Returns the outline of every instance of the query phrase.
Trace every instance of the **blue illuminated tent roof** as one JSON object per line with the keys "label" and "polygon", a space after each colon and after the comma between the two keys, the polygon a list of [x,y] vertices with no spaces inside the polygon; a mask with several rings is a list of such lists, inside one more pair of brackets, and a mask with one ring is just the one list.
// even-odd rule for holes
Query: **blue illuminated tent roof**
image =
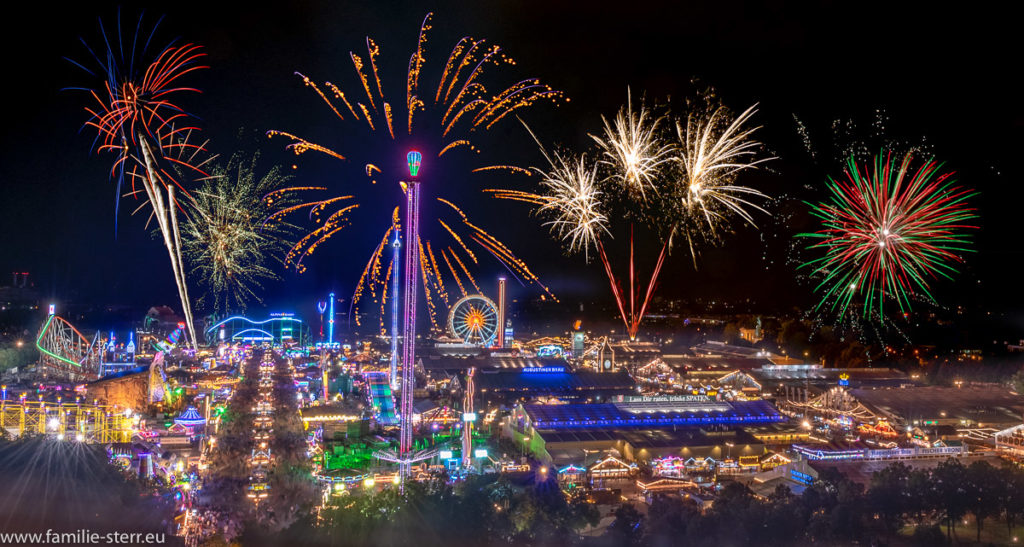
{"label": "blue illuminated tent roof", "polygon": [[685,426],[726,425],[749,425],[779,422],[787,420],[771,403],[762,400],[729,402],[720,401],[692,402],[565,404],[532,404],[523,406],[536,429],[602,428],[617,427],[649,427],[679,425]]}
{"label": "blue illuminated tent roof", "polygon": [[203,425],[207,422],[199,413],[195,407],[189,405],[177,418],[173,419],[175,424],[192,427],[195,426]]}

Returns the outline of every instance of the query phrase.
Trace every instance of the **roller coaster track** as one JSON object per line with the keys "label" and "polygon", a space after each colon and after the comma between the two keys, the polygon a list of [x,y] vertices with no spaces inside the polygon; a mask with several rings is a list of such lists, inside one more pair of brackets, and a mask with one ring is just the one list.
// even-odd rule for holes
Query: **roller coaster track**
{"label": "roller coaster track", "polygon": [[98,331],[91,341],[65,319],[55,315],[48,315],[37,336],[36,346],[40,353],[40,367],[45,373],[75,381],[94,380],[98,378],[102,347]]}
{"label": "roller coaster track", "polygon": [[92,443],[129,442],[133,436],[133,419],[126,414],[124,409],[102,405],[64,402],[60,403],[20,400],[2,400],[0,404],[0,429],[6,430],[11,436],[20,436],[25,434],[53,436],[63,440]]}

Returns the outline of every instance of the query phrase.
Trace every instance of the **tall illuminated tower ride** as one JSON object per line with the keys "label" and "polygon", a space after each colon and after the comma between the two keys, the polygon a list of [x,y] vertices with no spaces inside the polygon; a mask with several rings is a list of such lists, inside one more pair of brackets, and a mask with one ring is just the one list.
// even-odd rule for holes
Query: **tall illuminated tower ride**
{"label": "tall illuminated tower ride", "polygon": [[418,151],[409,151],[407,157],[411,179],[407,191],[405,256],[404,313],[402,374],[400,413],[401,418],[399,455],[401,459],[400,470],[403,481],[409,476],[411,469],[410,453],[413,447],[412,436],[413,395],[415,380],[414,372],[415,360],[416,296],[419,273],[419,235],[418,231],[420,182],[417,178],[422,158]]}
{"label": "tall illuminated tower ride", "polygon": [[392,286],[391,295],[392,299],[391,328],[391,346],[390,377],[391,388],[393,392],[399,388],[400,384],[397,374],[398,352],[399,279],[399,272],[400,268],[399,255],[401,245],[399,237],[399,232],[396,228],[394,241],[392,245],[393,249],[392,268]]}
{"label": "tall illuminated tower ride", "polygon": [[506,284],[506,278],[502,276],[503,277],[499,277],[498,300],[498,317],[497,322],[498,326],[497,335],[497,348],[505,348],[505,326],[506,320],[505,316]]}
{"label": "tall illuminated tower ride", "polygon": [[329,347],[333,345],[333,340],[335,317],[335,311],[334,307],[335,301],[335,293],[331,292],[329,295],[329,309],[328,332],[328,341]]}

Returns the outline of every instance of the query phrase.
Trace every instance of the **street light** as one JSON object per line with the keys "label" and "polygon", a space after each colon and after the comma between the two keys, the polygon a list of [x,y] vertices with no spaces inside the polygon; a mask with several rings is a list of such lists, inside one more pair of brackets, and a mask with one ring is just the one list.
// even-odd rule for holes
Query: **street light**
{"label": "street light", "polygon": [[731,457],[731,449],[734,445],[735,444],[731,442],[727,442],[725,443],[728,448],[727,456],[727,460],[732,458]]}

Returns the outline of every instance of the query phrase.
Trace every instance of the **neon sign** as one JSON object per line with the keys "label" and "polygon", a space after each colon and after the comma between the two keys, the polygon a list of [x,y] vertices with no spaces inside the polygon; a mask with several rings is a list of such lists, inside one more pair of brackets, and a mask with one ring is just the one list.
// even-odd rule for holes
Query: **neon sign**
{"label": "neon sign", "polygon": [[567,373],[565,366],[545,366],[543,367],[527,367],[522,369],[522,373],[528,373],[532,374],[541,373]]}

